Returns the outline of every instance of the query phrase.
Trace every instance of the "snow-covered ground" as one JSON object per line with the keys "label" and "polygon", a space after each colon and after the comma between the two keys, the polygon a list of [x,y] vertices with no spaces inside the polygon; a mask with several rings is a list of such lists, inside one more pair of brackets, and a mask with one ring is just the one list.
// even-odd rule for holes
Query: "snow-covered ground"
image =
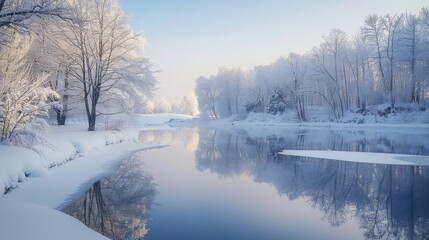
{"label": "snow-covered ground", "polygon": [[138,139],[139,129],[157,126],[161,128],[171,121],[179,121],[189,118],[188,116],[162,114],[164,115],[142,115],[135,117],[144,124],[135,124],[136,128],[118,131],[109,130],[92,132],[87,132],[83,121],[76,121],[77,124],[62,126],[52,126],[51,131],[44,136],[44,140],[29,148],[4,145],[0,145],[0,186],[2,190],[0,201],[0,239],[105,239],[103,236],[89,229],[81,223],[56,209],[61,209],[74,200],[96,181],[111,173],[121,160],[131,157],[134,152],[165,146],[157,143],[140,143]]}
{"label": "snow-covered ground", "polygon": [[0,239],[36,239],[44,240],[53,239],[68,239],[72,240],[77,239],[88,240],[103,239],[107,239],[107,238],[96,232],[86,227],[83,223],[72,217],[54,209],[26,202],[13,201],[5,199],[0,199],[0,232]]}
{"label": "snow-covered ground", "polygon": [[408,104],[398,105],[396,112],[389,114],[383,115],[389,105],[381,104],[382,105],[373,106],[368,109],[366,114],[359,113],[351,110],[344,113],[344,116],[337,120],[333,119],[329,111],[323,108],[319,108],[313,107],[307,110],[307,121],[301,123],[298,118],[295,110],[289,110],[282,114],[273,115],[268,113],[250,113],[239,116],[235,115],[227,118],[212,120],[203,120],[204,118],[199,119],[200,122],[207,122],[213,126],[225,126],[229,125],[242,126],[285,126],[324,127],[349,127],[360,128],[364,125],[377,127],[381,126],[400,127],[410,127],[414,126],[423,127],[429,125],[429,108],[423,111],[418,109],[418,106],[414,104]]}
{"label": "snow-covered ground", "polygon": [[[164,129],[170,127],[170,124],[174,124],[187,123],[192,120],[192,116],[172,113],[160,113],[156,114],[144,114],[124,115],[100,116],[97,121],[97,127],[100,129],[115,129],[116,127],[123,128],[123,127],[132,128],[138,127],[139,128],[151,129],[155,128],[158,129],[162,128]],[[78,129],[84,129],[83,126],[87,126],[87,122],[84,115],[80,117],[72,117],[67,119],[66,123],[69,125],[82,126]],[[55,125],[56,121],[54,119],[49,121],[51,125]]]}
{"label": "snow-covered ground", "polygon": [[[280,127],[282,128],[319,129],[356,130],[356,131],[364,129],[364,130],[404,132],[429,132],[429,123],[415,122],[405,124],[384,122],[385,123],[370,123],[360,124],[349,122],[346,123],[342,122],[307,122],[289,121],[280,115],[272,118],[267,114],[254,114],[252,117],[241,120],[238,120],[234,117],[224,119],[210,120],[193,119],[187,123],[191,126],[195,124],[202,125],[206,125],[217,128],[228,128],[232,127],[237,128],[255,129],[257,132],[260,129],[274,128],[275,129]],[[182,123],[183,126],[186,123]]]}

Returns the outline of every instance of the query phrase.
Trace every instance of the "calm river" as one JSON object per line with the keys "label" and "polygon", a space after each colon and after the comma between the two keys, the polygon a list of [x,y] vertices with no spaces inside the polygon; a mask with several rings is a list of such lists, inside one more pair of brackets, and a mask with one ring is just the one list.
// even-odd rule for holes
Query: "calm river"
{"label": "calm river", "polygon": [[429,239],[429,167],[381,165],[279,155],[280,151],[285,149],[334,150],[429,155],[429,132],[355,131],[324,129],[307,129],[267,127],[250,129],[221,129],[205,128],[141,131],[139,139],[143,142],[157,142],[170,145],[165,148],[138,153],[132,158],[123,162],[114,174],[95,183],[80,200],[63,210],[80,220],[90,227],[112,239],[207,239],[260,239],[264,240],[277,239]]}

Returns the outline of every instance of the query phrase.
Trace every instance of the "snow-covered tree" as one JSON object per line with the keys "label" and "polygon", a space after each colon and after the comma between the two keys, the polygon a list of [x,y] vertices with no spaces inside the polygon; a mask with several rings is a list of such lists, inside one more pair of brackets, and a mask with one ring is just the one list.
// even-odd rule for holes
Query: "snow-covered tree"
{"label": "snow-covered tree", "polygon": [[405,20],[404,26],[401,32],[401,46],[405,53],[405,59],[407,63],[408,61],[410,80],[411,80],[406,89],[410,89],[410,102],[420,102],[418,91],[419,93],[419,80],[417,75],[418,69],[418,61],[420,56],[421,46],[421,33],[419,30],[420,20],[416,15],[412,14],[406,14],[404,18]]}
{"label": "snow-covered tree", "polygon": [[198,115],[199,111],[198,110],[198,102],[197,98],[193,92],[189,92],[183,99],[183,101],[184,105],[189,112],[189,113],[191,116],[195,116]]}
{"label": "snow-covered tree", "polygon": [[16,35],[9,43],[9,45],[0,48],[0,82],[0,121],[1,135],[0,140],[4,141],[11,138],[16,130],[22,129],[31,119],[34,116],[46,114],[48,107],[46,100],[50,97],[57,97],[56,93],[50,88],[45,86],[46,75],[35,75],[31,70],[31,63],[29,63],[27,57],[31,44],[28,36]]}
{"label": "snow-covered tree", "polygon": [[[30,62],[34,63],[30,72],[35,75],[49,75],[48,83],[53,79],[60,77],[59,71],[65,72],[63,68],[57,68],[57,62],[51,61],[55,55],[52,51],[49,44],[40,45],[42,37],[44,43],[50,39],[45,38],[43,29],[48,28],[53,25],[62,24],[66,21],[74,21],[69,14],[69,6],[66,0],[39,0],[35,1],[31,0],[0,0],[0,30],[2,34],[0,37],[0,45],[8,46],[10,39],[13,39],[17,34],[21,34],[25,35],[30,34],[33,41],[32,47],[27,54]],[[67,111],[67,104],[57,104],[54,109],[57,111],[59,121],[65,120],[64,116]],[[55,97],[52,101],[68,102],[68,94],[61,94],[61,97]],[[53,90],[63,93],[63,89],[58,88],[58,80],[57,84],[51,85]]]}
{"label": "snow-covered tree", "polygon": [[207,78],[205,77],[199,77],[196,82],[196,90],[195,90],[198,100],[198,104],[200,113],[210,118],[214,119],[218,118],[216,106],[218,98],[220,94],[220,90],[217,88],[216,83],[214,77]]}
{"label": "snow-covered tree", "polygon": [[289,85],[289,91],[295,106],[297,113],[297,115],[300,121],[306,121],[306,102],[305,98],[306,92],[310,90],[308,86],[307,79],[307,72],[308,64],[306,60],[301,56],[293,53],[288,56],[287,60],[288,66],[288,75],[291,81],[287,81],[286,84]]}
{"label": "snow-covered tree", "polygon": [[141,57],[142,53],[141,49],[144,44],[141,37],[131,31],[126,17],[116,0],[85,1],[81,0],[73,0],[72,4],[73,10],[72,18],[83,20],[70,23],[65,32],[70,34],[67,38],[68,45],[75,51],[67,51],[68,56],[72,61],[70,68],[70,75],[75,79],[80,82],[83,100],[88,121],[88,131],[95,131],[96,117],[101,114],[112,114],[126,111],[131,108],[134,101],[139,94],[145,94],[150,95],[154,89],[156,81],[150,69],[150,63],[145,59]]}
{"label": "snow-covered tree", "polygon": [[286,107],[286,101],[283,92],[280,90],[276,90],[274,94],[270,97],[270,99],[268,107],[268,112],[273,115],[275,115],[278,113],[282,114],[285,111]]}
{"label": "snow-covered tree", "polygon": [[196,116],[198,113],[198,102],[197,98],[194,93],[190,92],[182,98],[182,99],[178,105],[178,111],[177,109],[176,113],[184,114],[192,116]]}
{"label": "snow-covered tree", "polygon": [[375,15],[371,15],[365,20],[365,24],[362,30],[363,35],[374,48],[374,53],[377,64],[379,78],[383,84],[386,92],[386,97],[390,104],[391,111],[394,111],[395,98],[394,91],[395,67],[398,44],[398,32],[403,19],[403,15],[387,15],[382,17]]}
{"label": "snow-covered tree", "polygon": [[314,48],[312,55],[314,69],[318,77],[317,80],[321,83],[318,93],[331,106],[333,115],[337,119],[343,115],[346,108],[344,102],[345,91],[341,91],[346,89],[344,83],[346,83],[345,76],[341,74],[341,70],[343,67],[345,55],[345,50],[348,43],[348,38],[346,33],[338,29],[334,29],[326,36],[324,36],[324,40],[320,47]]}
{"label": "snow-covered tree", "polygon": [[67,23],[63,22],[55,23],[49,21],[44,25],[39,24],[32,27],[34,40],[33,45],[29,53],[29,57],[33,63],[33,72],[38,73],[50,74],[46,80],[46,85],[58,93],[58,98],[48,100],[59,103],[54,107],[52,108],[54,113],[55,113],[58,125],[64,125],[67,117],[71,111],[78,108],[81,102],[78,96],[81,92],[76,80],[70,75],[72,60],[68,55],[67,51],[74,51],[65,43],[66,39],[66,34],[62,31],[60,31],[61,27]]}
{"label": "snow-covered tree", "polygon": [[419,62],[421,66],[419,74],[419,79],[417,87],[416,93],[419,97],[420,102],[425,99],[429,99],[429,76],[428,78],[429,73],[428,68],[429,70],[429,8],[427,7],[421,9],[419,17],[421,42],[421,51],[418,51],[421,53]]}
{"label": "snow-covered tree", "polygon": [[395,105],[394,84],[395,65],[397,50],[398,41],[397,38],[400,27],[401,27],[403,15],[387,15],[381,19],[383,25],[387,35],[387,42],[386,55],[389,63],[388,66],[389,66],[387,90],[390,103],[391,111],[393,111]]}
{"label": "snow-covered tree", "polygon": [[[200,77],[197,81],[196,94],[198,98],[200,111],[214,118],[222,118],[238,113],[242,110],[249,112],[264,112],[273,107],[271,98],[280,91],[289,98],[285,103],[285,109],[295,109],[299,120],[304,122],[312,109],[325,109],[330,113],[329,118],[333,120],[341,118],[345,112],[350,110],[366,114],[369,106],[379,104],[387,104],[381,115],[394,113],[396,103],[416,102],[425,109],[420,103],[427,101],[429,89],[429,9],[424,7],[418,16],[410,13],[384,16],[371,15],[366,18],[360,31],[352,37],[339,29],[334,29],[324,36],[322,43],[315,47],[307,53],[301,55],[291,54],[287,57],[282,57],[270,64],[256,67],[239,75],[234,73],[234,69],[221,69],[218,74],[210,77]],[[234,99],[239,99],[238,104],[234,104]],[[239,88],[234,87],[234,83],[238,83]]]}
{"label": "snow-covered tree", "polygon": [[172,112],[172,105],[168,100],[164,98],[161,98],[153,102],[153,113],[168,113]]}

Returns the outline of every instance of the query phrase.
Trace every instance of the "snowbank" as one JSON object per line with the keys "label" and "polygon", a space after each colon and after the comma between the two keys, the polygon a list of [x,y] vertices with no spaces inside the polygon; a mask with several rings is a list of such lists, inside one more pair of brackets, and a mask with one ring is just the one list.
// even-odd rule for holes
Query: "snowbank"
{"label": "snowbank", "polygon": [[192,118],[192,116],[180,114],[170,113],[162,113],[158,114],[135,114],[134,117],[136,121],[139,121],[145,124],[155,124],[166,123],[173,119],[188,119]]}
{"label": "snowbank", "polygon": [[44,170],[40,155],[38,155],[35,151],[28,149],[20,147],[4,146],[0,145],[0,151],[1,155],[0,160],[0,184],[1,188],[4,192],[8,190],[17,186],[17,182],[21,182],[26,180],[26,175],[32,172],[38,172],[38,174],[45,171],[38,171],[38,169]]}
{"label": "snowbank", "polygon": [[[117,143],[124,142],[137,142],[138,138],[138,131],[134,129],[123,130],[119,131],[100,131],[90,132],[86,131],[86,125],[74,124],[75,125],[57,126],[53,126],[51,131],[46,138],[46,143],[36,146],[32,146],[32,150],[20,147],[4,146],[0,145],[0,187],[2,194],[16,187],[19,182],[26,181],[27,176],[35,177],[49,174],[48,168],[60,165],[75,158],[89,153],[103,150],[106,146]],[[141,128],[170,128],[169,123],[176,126],[191,119],[191,116],[176,114],[136,114],[126,121],[133,126]],[[86,123],[81,119],[77,119],[70,118],[69,121],[75,123]],[[100,117],[102,123],[97,129],[103,129],[102,124],[109,125],[111,122],[104,123]],[[116,117],[109,120],[115,121]]]}
{"label": "snowbank", "polygon": [[55,132],[60,127],[54,127],[51,135],[46,137],[47,142],[42,145],[33,146],[32,150],[20,147],[6,146],[0,146],[0,186],[4,193],[17,186],[17,182],[22,182],[26,180],[26,176],[36,176],[49,174],[48,168],[60,165],[77,157],[94,151],[98,151],[111,144],[127,141],[135,142],[138,138],[138,131],[134,130],[130,130],[118,132],[112,131],[99,131],[95,132],[79,131],[63,131]]}
{"label": "snowbank", "polygon": [[28,177],[29,181],[24,184],[19,184],[19,190],[14,190],[8,193],[4,198],[28,202],[57,209],[61,209],[73,202],[78,198],[96,181],[112,173],[118,164],[123,160],[131,157],[135,152],[147,149],[162,147],[162,145],[152,143],[146,144],[127,142],[112,145],[107,147],[101,151],[96,151],[88,153],[69,162],[59,167],[51,168],[48,175],[41,177],[31,177],[31,173]]}
{"label": "snowbank", "polygon": [[139,130],[111,131],[104,131],[88,132],[84,130],[76,131],[75,126],[55,127],[43,143],[35,146],[30,149],[19,147],[0,145],[0,186],[8,193],[0,198],[0,239],[105,239],[104,237],[88,228],[73,218],[54,209],[61,209],[78,198],[96,181],[113,172],[120,161],[132,156],[135,152],[153,148],[158,148],[164,146],[156,143],[138,143]]}
{"label": "snowbank", "polygon": [[157,114],[134,114],[126,120],[126,125],[131,127],[149,130],[156,130],[169,129],[179,127],[188,127],[192,126],[192,124],[195,118],[189,115],[178,114],[172,113],[161,113]]}
{"label": "snowbank", "polygon": [[107,238],[96,232],[88,228],[82,223],[76,219],[63,213],[50,208],[29,203],[5,200],[6,199],[0,199],[0,210],[1,214],[0,221],[0,235],[1,239],[31,239],[35,240],[58,239],[69,240],[80,239],[107,239]]}
{"label": "snowbank", "polygon": [[278,154],[287,155],[316,158],[336,160],[353,162],[366,163],[378,164],[401,165],[426,166],[429,166],[429,156],[419,155],[413,155],[395,154],[383,153],[361,152],[332,151],[298,150],[284,150]]}
{"label": "snowbank", "polygon": [[[96,127],[97,131],[100,130],[116,130],[126,128],[148,128],[153,129],[154,127],[158,127],[163,129],[168,128],[171,124],[175,124],[187,122],[194,118],[193,116],[173,113],[159,113],[157,114],[128,114],[108,115],[104,115],[97,117],[97,122]],[[73,117],[68,117],[66,120],[66,126],[75,130],[83,131],[87,129],[87,125],[88,123],[85,115],[79,116],[78,115]],[[49,124],[56,125],[57,123],[55,119],[48,119]]]}
{"label": "snowbank", "polygon": [[[352,109],[344,113],[344,116],[337,120],[334,119],[331,112],[327,109],[320,107],[309,107],[306,114],[307,122],[300,122],[297,117],[296,110],[287,109],[283,114],[274,115],[267,113],[254,113],[252,112],[238,116],[233,116],[226,118],[208,121],[210,125],[219,126],[231,125],[250,126],[276,126],[280,125],[285,126],[301,126],[305,125],[309,126],[336,125],[341,125],[343,124],[360,126],[365,125],[406,125],[410,124],[417,125],[428,125],[429,121],[429,108],[426,106],[420,107],[416,104],[411,103],[409,104],[398,104],[394,113],[385,113],[387,112],[386,108],[391,106],[388,104],[384,104],[368,107],[365,114],[361,113],[359,109]],[[205,117],[202,116],[199,118],[203,119]]]}

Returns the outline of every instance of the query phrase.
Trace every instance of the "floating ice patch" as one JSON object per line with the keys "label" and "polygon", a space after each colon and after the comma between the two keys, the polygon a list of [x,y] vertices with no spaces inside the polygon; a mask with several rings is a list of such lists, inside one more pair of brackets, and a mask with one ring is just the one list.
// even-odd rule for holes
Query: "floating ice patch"
{"label": "floating ice patch", "polygon": [[279,154],[286,155],[326,159],[343,161],[365,163],[381,164],[400,165],[429,166],[429,156],[421,155],[411,155],[397,154],[383,153],[361,152],[336,151],[332,151],[326,150],[327,151],[305,150],[284,150]]}

